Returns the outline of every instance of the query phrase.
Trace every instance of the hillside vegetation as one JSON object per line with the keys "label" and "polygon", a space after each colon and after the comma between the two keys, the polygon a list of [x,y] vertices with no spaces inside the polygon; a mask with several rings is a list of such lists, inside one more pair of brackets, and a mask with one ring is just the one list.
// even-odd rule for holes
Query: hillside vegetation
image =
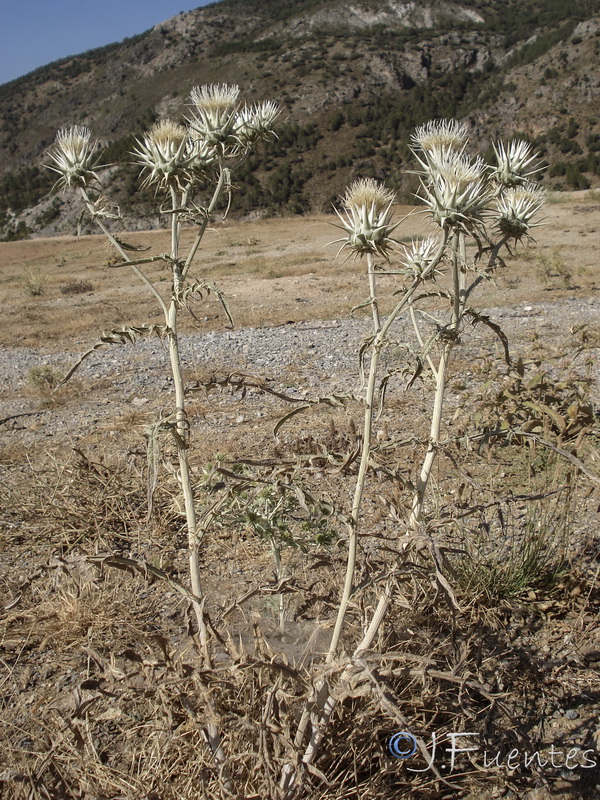
{"label": "hillside vegetation", "polygon": [[[237,199],[233,213],[242,216],[260,209],[274,214],[326,210],[353,177],[368,175],[383,179],[407,201],[414,187],[404,173],[409,159],[407,143],[412,127],[430,118],[448,116],[465,119],[480,142],[517,131],[541,149],[548,164],[543,181],[552,189],[578,189],[598,186],[600,135],[597,95],[600,82],[600,4],[595,0],[538,0],[524,4],[509,0],[403,3],[393,0],[362,0],[350,6],[341,0],[224,0],[175,17],[134,38],[52,63],[0,88],[0,238],[23,238],[32,233],[73,233],[77,218],[65,212],[72,203],[50,193],[54,179],[41,163],[59,127],[85,123],[106,146],[103,162],[121,164],[111,172],[112,199],[131,215],[133,194],[137,191],[137,169],[126,163],[134,138],[158,118],[185,114],[185,99],[193,85],[214,82],[239,83],[249,99],[275,98],[284,107],[277,145],[248,159],[240,179],[249,189]],[[134,228],[155,227],[161,222],[150,214],[150,195],[128,224]]]}

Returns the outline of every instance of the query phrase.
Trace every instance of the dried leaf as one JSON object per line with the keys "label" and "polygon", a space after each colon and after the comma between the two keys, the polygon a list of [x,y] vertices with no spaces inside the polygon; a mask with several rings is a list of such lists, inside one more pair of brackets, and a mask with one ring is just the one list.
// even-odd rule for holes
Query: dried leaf
{"label": "dried leaf", "polygon": [[75,362],[64,378],[55,386],[55,391],[69,380],[85,359],[91,355],[92,353],[106,344],[117,344],[122,345],[131,344],[135,344],[140,338],[154,334],[162,338],[168,334],[168,327],[164,325],[144,325],[142,326],[132,326],[114,330],[106,334],[102,334],[99,340]]}

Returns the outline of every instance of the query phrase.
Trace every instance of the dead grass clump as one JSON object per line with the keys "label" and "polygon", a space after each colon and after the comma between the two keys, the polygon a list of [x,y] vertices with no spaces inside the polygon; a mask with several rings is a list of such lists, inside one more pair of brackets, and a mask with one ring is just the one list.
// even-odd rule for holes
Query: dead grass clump
{"label": "dead grass clump", "polygon": [[55,649],[70,648],[77,645],[103,645],[109,639],[114,640],[123,635],[129,626],[127,619],[129,615],[124,604],[124,598],[128,594],[118,582],[97,581],[89,578],[65,583],[47,598],[42,601],[36,610],[41,630],[45,635],[44,642],[51,643]]}
{"label": "dead grass clump", "polygon": [[28,477],[31,484],[27,493],[13,488],[14,503],[24,519],[36,519],[34,538],[69,551],[78,546],[88,548],[92,551],[140,552],[161,539],[165,546],[178,534],[181,516],[173,499],[172,488],[166,480],[154,497],[152,519],[148,520],[148,480],[146,471],[137,464],[135,458],[113,458],[99,454],[90,457],[82,449],[74,448],[71,453],[59,458],[50,458],[32,465]]}
{"label": "dead grass clump", "polygon": [[33,297],[39,297],[45,295],[48,277],[30,272],[23,284],[23,289],[26,295]]}
{"label": "dead grass clump", "polygon": [[93,290],[93,285],[91,282],[84,280],[72,280],[67,283],[60,286],[60,290],[61,294],[67,296],[92,292]]}

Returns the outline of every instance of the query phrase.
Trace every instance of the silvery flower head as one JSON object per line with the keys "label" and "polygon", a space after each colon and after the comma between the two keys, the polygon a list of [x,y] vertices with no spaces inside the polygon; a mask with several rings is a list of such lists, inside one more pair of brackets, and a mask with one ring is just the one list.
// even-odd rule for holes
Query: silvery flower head
{"label": "silvery flower head", "polygon": [[182,126],[170,120],[162,120],[154,125],[144,136],[142,140],[137,141],[138,147],[132,153],[138,162],[147,173],[142,185],[147,186],[155,183],[161,188],[166,188],[170,186],[180,186],[191,181],[194,161],[196,154],[195,148],[190,146],[190,142],[186,129]]}
{"label": "silvery flower head", "polygon": [[463,151],[457,151],[448,146],[436,146],[422,153],[422,158],[415,154],[422,168],[421,173],[428,181],[435,175],[439,175],[450,181],[453,181],[461,187],[481,179],[485,176],[487,169],[485,163],[481,157],[472,159]]}
{"label": "silvery flower head", "polygon": [[413,240],[410,245],[403,245],[404,252],[400,258],[401,262],[405,267],[405,272],[410,275],[416,277],[420,277],[429,276],[430,267],[439,248],[439,243],[436,238],[431,236],[421,240]]}
{"label": "silvery flower head", "polygon": [[91,131],[86,127],[78,126],[59,130],[53,148],[49,153],[54,163],[47,167],[60,175],[57,184],[64,188],[75,185],[86,186],[91,179],[99,180],[94,170],[97,162],[97,143],[90,143]]}
{"label": "silvery flower head", "polygon": [[472,160],[464,153],[444,148],[432,150],[427,162],[428,168],[421,182],[422,195],[418,195],[428,207],[434,221],[443,228],[453,226],[472,232],[482,224],[489,211],[494,192],[486,174],[485,163],[479,158]]}
{"label": "silvery flower head", "polygon": [[192,103],[192,114],[188,121],[190,128],[196,137],[202,139],[209,145],[223,148],[234,146],[239,143],[235,134],[236,112],[239,93],[239,87],[235,85],[221,84],[212,84],[193,88],[190,95]]}
{"label": "silvery flower head", "polygon": [[536,165],[538,158],[537,154],[532,152],[532,146],[522,140],[514,140],[507,147],[501,142],[493,144],[497,165],[492,173],[492,177],[500,184],[508,187],[521,185],[531,180],[534,175],[542,168]]}
{"label": "silvery flower head", "polygon": [[342,248],[348,246],[353,253],[359,256],[367,254],[378,254],[386,258],[388,250],[393,241],[390,235],[397,225],[392,223],[392,205],[395,200],[395,194],[371,178],[357,180],[351,184],[342,199],[344,215],[336,211],[342,224],[337,226],[345,230],[348,236],[344,238]]}
{"label": "silvery flower head", "polygon": [[454,120],[439,119],[430,121],[416,128],[411,137],[411,143],[414,150],[430,151],[436,149],[446,149],[450,148],[459,150],[463,149],[467,141],[468,133],[465,125]]}
{"label": "silvery flower head", "polygon": [[498,216],[497,227],[504,236],[517,240],[528,234],[529,230],[539,224],[532,221],[534,216],[538,213],[546,198],[546,194],[542,187],[530,184],[507,189],[497,201]]}
{"label": "silvery flower head", "polygon": [[242,147],[247,147],[261,140],[268,140],[275,137],[274,124],[281,111],[279,105],[272,101],[264,101],[250,106],[246,105],[238,111],[235,121],[235,133],[239,140]]}

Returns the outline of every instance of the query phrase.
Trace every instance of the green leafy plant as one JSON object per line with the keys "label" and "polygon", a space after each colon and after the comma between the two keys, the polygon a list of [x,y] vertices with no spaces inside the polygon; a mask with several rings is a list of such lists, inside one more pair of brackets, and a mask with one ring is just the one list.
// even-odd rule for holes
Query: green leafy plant
{"label": "green leafy plant", "polygon": [[551,288],[572,288],[573,272],[569,266],[565,264],[559,252],[555,250],[550,254],[541,254],[537,257],[538,265],[538,274],[543,284]]}
{"label": "green leafy plant", "polygon": [[46,276],[37,275],[34,273],[30,273],[24,282],[23,287],[26,294],[31,297],[39,297],[45,295],[48,280]]}
{"label": "green leafy plant", "polygon": [[[328,547],[336,541],[337,535],[331,524],[333,507],[330,502],[312,495],[297,476],[295,469],[284,471],[280,468],[256,471],[243,464],[229,464],[225,461],[206,466],[201,486],[203,492],[213,493],[217,486],[224,493],[219,502],[219,513],[215,521],[221,529],[244,526],[268,546],[272,557],[274,583],[279,586],[287,579],[294,577],[294,557],[298,552],[306,553],[315,548]],[[280,629],[285,627],[285,609],[284,596],[282,592],[277,595]]]}

